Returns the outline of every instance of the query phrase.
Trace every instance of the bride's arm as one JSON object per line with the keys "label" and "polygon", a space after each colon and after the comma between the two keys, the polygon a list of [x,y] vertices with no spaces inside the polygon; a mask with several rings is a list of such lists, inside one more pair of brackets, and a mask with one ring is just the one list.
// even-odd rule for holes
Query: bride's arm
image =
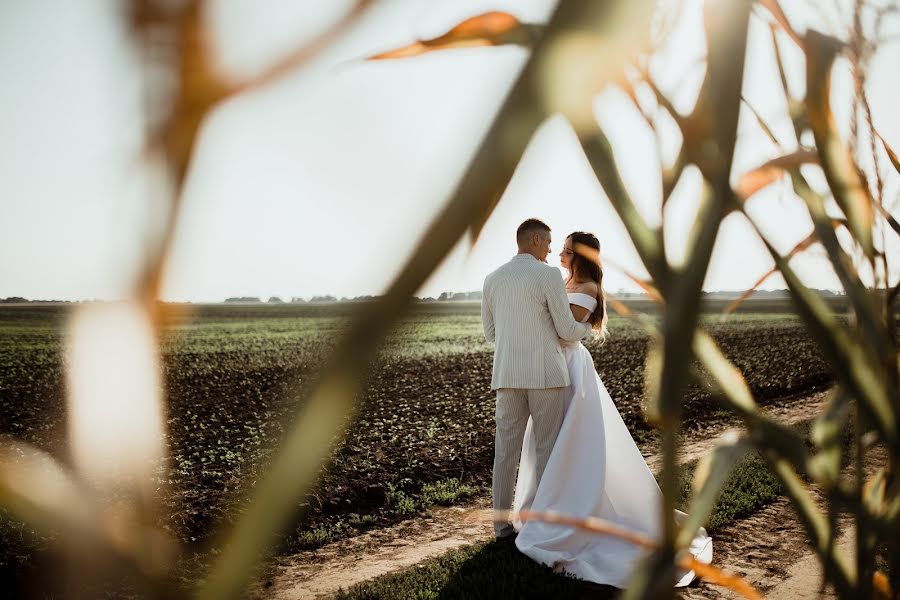
{"label": "bride's arm", "polygon": [[588,309],[574,304],[570,304],[569,306],[575,320],[579,322],[583,322],[587,315],[591,313]]}

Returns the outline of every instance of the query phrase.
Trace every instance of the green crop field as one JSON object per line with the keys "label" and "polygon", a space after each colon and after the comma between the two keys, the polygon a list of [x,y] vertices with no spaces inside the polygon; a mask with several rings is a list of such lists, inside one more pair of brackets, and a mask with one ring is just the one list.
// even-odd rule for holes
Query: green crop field
{"label": "green crop field", "polygon": [[[314,492],[303,501],[304,515],[284,542],[285,550],[314,547],[334,538],[412,515],[435,503],[454,503],[481,492],[489,481],[493,454],[494,397],[489,388],[492,348],[482,337],[478,303],[420,303],[385,346],[372,368],[358,416],[353,420]],[[157,468],[164,528],[202,555],[215,541],[211,535],[247,497],[289,421],[297,411],[336,339],[341,335],[353,305],[199,305],[185,324],[168,328],[163,343],[169,461]],[[67,453],[62,343],[67,305],[0,306],[0,432],[31,443],[65,459]],[[783,300],[751,301],[723,323],[718,316],[724,303],[710,302],[704,324],[740,368],[761,404],[829,385],[831,377],[815,346]],[[643,367],[649,339],[633,322],[613,316],[608,341],[587,343],[599,372],[630,429],[641,444],[653,443],[654,433],[642,416]],[[34,550],[48,543],[4,516],[0,524],[3,570],[27,565]],[[723,417],[699,371],[685,401],[686,427],[700,430]],[[652,312],[652,307],[635,301],[635,308]]]}

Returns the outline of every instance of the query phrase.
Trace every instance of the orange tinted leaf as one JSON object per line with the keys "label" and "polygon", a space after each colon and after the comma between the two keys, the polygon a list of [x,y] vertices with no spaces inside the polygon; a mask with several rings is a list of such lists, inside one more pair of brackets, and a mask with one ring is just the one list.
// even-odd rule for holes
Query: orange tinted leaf
{"label": "orange tinted leaf", "polygon": [[[659,292],[651,281],[644,280],[632,274],[622,267],[613,261],[605,258],[604,263],[608,264],[623,274],[630,279],[645,291],[652,301],[662,303],[662,298]],[[573,251],[583,256],[593,262],[600,264],[600,255],[597,249],[578,242],[573,248]]]}
{"label": "orange tinted leaf", "polygon": [[886,152],[891,163],[894,167],[896,171],[900,174],[900,159],[896,153],[883,137],[877,132],[874,133],[880,140]]}
{"label": "orange tinted leaf", "polygon": [[620,316],[628,318],[632,317],[633,313],[624,303],[617,299],[607,295],[606,300],[609,306]]}
{"label": "orange tinted leaf", "polygon": [[[813,231],[805,238],[796,244],[784,257],[789,260],[799,253],[809,248],[814,243],[817,241],[815,231]],[[838,226],[836,222],[834,226]]]}
{"label": "orange tinted leaf", "polygon": [[723,318],[732,313],[746,300],[756,291],[758,287],[777,271],[777,269],[773,267],[758,279],[751,287],[741,294],[738,298],[727,305],[723,311],[722,316]]}
{"label": "orange tinted leaf", "polygon": [[758,191],[776,181],[782,176],[785,171],[797,168],[803,164],[815,163],[819,160],[815,152],[807,150],[801,150],[773,159],[746,173],[739,180],[736,191],[737,196],[743,203]]}
{"label": "orange tinted leaf", "polygon": [[876,570],[873,576],[874,597],[878,600],[890,600],[894,598],[888,578],[883,571]]}
{"label": "orange tinted leaf", "polygon": [[[757,280],[752,287],[747,290],[738,298],[732,302],[724,309],[722,314],[723,318],[733,312],[748,298],[754,293],[759,286],[771,276],[778,271],[777,267],[774,267],[768,271]],[[792,248],[785,257],[788,260],[800,252],[804,251],[817,241],[814,231]],[[839,225],[840,221],[835,220],[835,228]]]}
{"label": "orange tinted leaf", "polygon": [[595,517],[576,517],[552,511],[535,511],[524,509],[517,512],[501,510],[488,511],[492,520],[501,522],[517,520],[528,521],[535,521],[554,524],[566,525],[588,532],[612,536],[626,541],[638,546],[646,548],[656,548],[658,544],[642,532],[630,529],[619,524]]}
{"label": "orange tinted leaf", "polygon": [[800,48],[804,48],[803,41],[790,23],[780,6],[777,0],[760,0],[760,4],[766,8],[771,13],[775,20],[788,35]]}
{"label": "orange tinted leaf", "polygon": [[378,60],[414,57],[431,51],[455,48],[513,44],[528,45],[533,39],[532,33],[535,26],[522,23],[513,15],[505,12],[493,11],[464,20],[444,34],[435,38],[417,41],[403,47],[383,52],[370,57],[369,60]]}
{"label": "orange tinted leaf", "polygon": [[691,555],[685,552],[678,562],[680,568],[694,571],[696,575],[705,581],[712,584],[726,587],[749,600],[763,600],[763,596],[748,582],[743,578],[738,575],[727,572],[712,565],[699,562]]}

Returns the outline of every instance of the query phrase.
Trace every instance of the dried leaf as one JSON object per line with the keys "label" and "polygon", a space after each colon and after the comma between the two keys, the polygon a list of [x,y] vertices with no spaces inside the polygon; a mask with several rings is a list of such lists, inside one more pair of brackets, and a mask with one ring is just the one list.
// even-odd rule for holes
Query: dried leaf
{"label": "dried leaf", "polygon": [[738,182],[735,192],[739,200],[744,203],[753,195],[760,190],[781,178],[785,172],[799,168],[802,164],[814,164],[818,162],[818,155],[812,150],[799,150],[792,153],[781,156],[766,162],[741,176]]}
{"label": "dried leaf", "polygon": [[887,488],[888,474],[884,468],[880,468],[865,482],[862,492],[864,504],[873,515],[879,516],[884,512],[885,506],[885,499]]}
{"label": "dried leaf", "polygon": [[898,431],[883,377],[871,360],[866,348],[855,342],[837,320],[825,301],[806,286],[794,271],[765,238],[761,237],[787,284],[798,312],[805,322],[809,332],[843,384],[858,397],[875,418],[874,422],[890,445],[898,443]]}
{"label": "dried leaf", "polygon": [[[661,304],[663,301],[661,294],[652,281],[640,278],[633,274],[613,260],[606,258],[604,264],[610,266],[624,275],[641,288],[652,301]],[[599,262],[599,251],[582,244],[576,244],[573,250],[583,255],[590,260]]]}
{"label": "dried leaf", "polygon": [[749,102],[745,97],[742,97],[742,101],[747,108],[752,112],[758,124],[763,131],[774,145],[779,148],[783,148],[783,146],[777,138],[772,130],[760,114]]}
{"label": "dried leaf", "polygon": [[893,149],[881,135],[881,134],[876,131],[874,131],[875,134],[879,139],[882,143],[883,147],[885,150],[891,163],[899,175],[900,173],[900,158]]}
{"label": "dried leaf", "polygon": [[793,101],[786,75],[780,47],[777,36],[777,25],[774,23],[770,23],[770,34],[774,52],[780,80],[785,97],[786,102],[789,104]]}
{"label": "dried leaf", "polygon": [[848,150],[839,137],[830,104],[831,74],[834,61],[843,46],[843,42],[810,29],[806,34],[807,62],[807,90],[806,105],[819,156],[819,160],[835,200],[848,219],[851,233],[868,258],[874,257],[873,228],[874,219],[873,204],[868,187],[861,179],[859,172]]}
{"label": "dried leaf", "polygon": [[615,298],[609,295],[607,295],[606,299],[609,306],[620,316],[628,318],[632,317],[634,313],[630,308],[622,302]]}
{"label": "dried leaf", "polygon": [[643,533],[626,528],[619,524],[594,517],[581,518],[550,511],[543,512],[530,510],[510,511],[487,511],[492,521],[508,522],[517,520],[526,521],[536,521],[570,526],[588,532],[612,536],[645,548],[654,548],[658,545],[650,538]]}
{"label": "dried leaf", "polygon": [[873,574],[873,579],[872,583],[875,594],[874,595],[875,600],[897,600],[891,589],[890,582],[886,574],[880,570],[876,570]]}
{"label": "dried leaf", "polygon": [[804,42],[790,23],[777,0],[759,0],[759,3],[768,10],[778,24],[801,49],[804,48]]}
{"label": "dried leaf", "polygon": [[763,596],[745,579],[738,575],[727,572],[712,565],[699,562],[693,556],[685,552],[683,558],[679,559],[679,567],[685,570],[692,570],[700,578],[709,583],[725,587],[731,590],[749,600],[763,600]]}
{"label": "dried leaf", "polygon": [[[747,290],[738,298],[727,305],[721,314],[723,318],[735,311],[744,301],[752,295],[761,284],[771,276],[779,271],[774,267],[763,275]],[[784,257],[789,260],[797,254],[805,250],[818,240],[816,239],[815,230],[793,247]]]}
{"label": "dried leaf", "polygon": [[371,56],[367,60],[378,60],[407,58],[421,55],[432,51],[466,47],[495,46],[508,44],[531,45],[537,38],[536,32],[541,26],[522,23],[512,14],[499,11],[492,11],[466,19],[445,33],[435,38],[416,41],[406,46]]}
{"label": "dried leaf", "polygon": [[777,273],[777,269],[773,267],[759,278],[750,288],[745,291],[735,300],[728,304],[722,312],[722,320],[733,312],[756,291],[758,287],[774,274]]}

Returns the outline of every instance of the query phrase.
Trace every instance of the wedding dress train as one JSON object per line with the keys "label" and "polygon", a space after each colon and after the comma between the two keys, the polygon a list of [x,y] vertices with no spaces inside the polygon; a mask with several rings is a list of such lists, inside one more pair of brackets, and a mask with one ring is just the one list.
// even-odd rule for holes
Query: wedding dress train
{"label": "wedding dress train", "polygon": [[[655,539],[661,539],[662,525],[660,520],[663,498],[659,487],[595,369],[591,355],[581,343],[564,346],[571,381],[566,398],[566,414],[539,485],[535,485],[535,449],[530,418],[525,432],[513,508],[555,512],[576,517],[590,516],[606,520]],[[568,526],[532,521],[513,523],[519,533],[515,543],[519,550],[536,561],[585,580],[621,588],[625,586],[633,567],[646,550],[616,537],[591,533]],[[699,561],[709,563],[712,558],[712,540],[701,527],[691,544],[690,551]],[[594,311],[597,300],[587,295],[571,293],[570,302]],[[694,572],[679,573],[678,586],[688,585],[694,578]]]}

